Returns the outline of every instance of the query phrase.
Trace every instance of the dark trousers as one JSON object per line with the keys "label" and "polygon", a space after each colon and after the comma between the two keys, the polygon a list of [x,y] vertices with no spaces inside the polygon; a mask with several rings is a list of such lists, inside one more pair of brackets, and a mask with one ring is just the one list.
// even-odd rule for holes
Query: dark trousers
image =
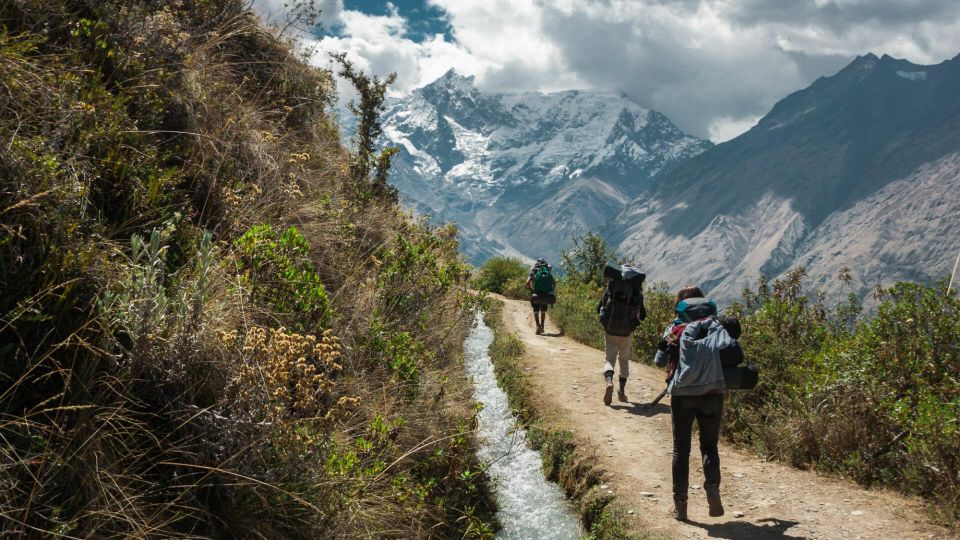
{"label": "dark trousers", "polygon": [[706,484],[720,484],[720,468],[718,450],[718,445],[724,398],[723,394],[718,393],[699,396],[671,396],[671,409],[673,436],[672,473],[674,498],[686,500],[689,483],[689,459],[693,421],[696,419],[699,427],[699,441]]}

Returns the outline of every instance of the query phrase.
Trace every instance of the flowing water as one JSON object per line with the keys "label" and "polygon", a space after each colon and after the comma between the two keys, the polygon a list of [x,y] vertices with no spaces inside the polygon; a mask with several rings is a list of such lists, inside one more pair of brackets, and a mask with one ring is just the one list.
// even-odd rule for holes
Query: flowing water
{"label": "flowing water", "polygon": [[527,539],[544,540],[581,539],[579,521],[568,505],[559,487],[545,479],[539,454],[528,447],[525,430],[518,427],[509,407],[506,395],[497,384],[488,349],[493,340],[493,331],[482,321],[482,315],[478,313],[476,325],[465,342],[467,372],[474,380],[474,398],[485,406],[479,415],[480,460],[489,464],[488,472],[495,484],[495,494],[499,508],[497,515],[502,527],[496,538],[504,540]]}

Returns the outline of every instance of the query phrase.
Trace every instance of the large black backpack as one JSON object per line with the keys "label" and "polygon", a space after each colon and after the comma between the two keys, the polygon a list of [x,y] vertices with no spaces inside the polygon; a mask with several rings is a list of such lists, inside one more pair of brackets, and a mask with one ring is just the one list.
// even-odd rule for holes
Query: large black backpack
{"label": "large black backpack", "polygon": [[635,330],[639,320],[645,318],[646,314],[643,304],[642,289],[645,275],[628,266],[624,266],[619,276],[605,273],[611,278],[605,295],[606,301],[602,307],[601,321],[606,333],[618,336],[628,336]]}

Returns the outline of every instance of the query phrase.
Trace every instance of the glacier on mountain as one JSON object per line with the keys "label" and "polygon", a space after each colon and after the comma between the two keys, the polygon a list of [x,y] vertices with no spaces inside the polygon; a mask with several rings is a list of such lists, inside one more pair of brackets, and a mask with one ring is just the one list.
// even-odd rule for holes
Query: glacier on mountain
{"label": "glacier on mountain", "polygon": [[[634,103],[623,92],[598,92],[574,90],[546,94],[537,92],[490,93],[477,90],[472,77],[463,77],[451,70],[438,80],[402,98],[390,101],[384,114],[382,144],[400,147],[391,179],[409,205],[439,221],[454,221],[460,225],[463,250],[474,263],[492,254],[522,254],[527,258],[543,255],[554,257],[573,235],[599,229],[631,200],[650,186],[658,175],[710,147],[711,143],[684,134],[663,115]],[[577,206],[596,210],[594,217],[578,210]],[[555,200],[562,193],[562,205]]]}

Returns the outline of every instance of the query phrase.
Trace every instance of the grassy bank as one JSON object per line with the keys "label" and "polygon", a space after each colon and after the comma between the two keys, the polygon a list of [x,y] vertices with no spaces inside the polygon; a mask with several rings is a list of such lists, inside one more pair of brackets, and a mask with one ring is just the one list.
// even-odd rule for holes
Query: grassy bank
{"label": "grassy bank", "polygon": [[[454,227],[431,227],[404,214],[384,180],[390,157],[343,145],[329,113],[334,97],[334,73],[312,67],[254,16],[242,0],[95,2],[15,0],[0,3],[0,327],[0,453],[0,533],[13,536],[333,538],[489,537],[493,508],[474,450],[470,426],[474,412],[459,356],[466,325],[464,287],[467,270],[459,256]],[[368,95],[376,95],[381,81],[354,77]]]}
{"label": "grassy bank", "polygon": [[498,382],[507,394],[511,408],[515,410],[528,434],[531,445],[541,453],[546,477],[559,485],[574,503],[589,537],[593,539],[647,539],[660,538],[640,531],[627,531],[625,513],[616,498],[603,492],[600,488],[606,472],[596,466],[596,459],[590,450],[578,444],[573,434],[558,427],[538,408],[533,396],[533,387],[523,363],[524,346],[516,336],[503,328],[501,315],[503,304],[495,300],[487,301],[485,321],[494,330],[495,336],[490,352]]}
{"label": "grassy bank", "polygon": [[[761,367],[760,385],[753,391],[730,394],[723,434],[734,442],[754,448],[760,455],[775,458],[802,468],[810,467],[850,477],[864,485],[887,486],[928,499],[933,520],[955,526],[960,515],[960,451],[960,324],[957,317],[960,304],[955,294],[947,296],[944,283],[933,287],[904,283],[873,291],[878,307],[874,315],[862,316],[858,297],[831,298],[803,293],[804,271],[799,269],[772,283],[761,280],[756,290],[746,290],[742,299],[726,311],[740,316],[744,332],[741,339],[748,361]],[[595,304],[601,293],[599,287],[564,278],[551,318],[568,336],[593,347],[602,347],[603,333],[596,319]],[[634,336],[638,359],[647,363],[653,358],[657,337],[672,317],[673,299],[664,287],[656,287],[645,292],[649,317]]]}

